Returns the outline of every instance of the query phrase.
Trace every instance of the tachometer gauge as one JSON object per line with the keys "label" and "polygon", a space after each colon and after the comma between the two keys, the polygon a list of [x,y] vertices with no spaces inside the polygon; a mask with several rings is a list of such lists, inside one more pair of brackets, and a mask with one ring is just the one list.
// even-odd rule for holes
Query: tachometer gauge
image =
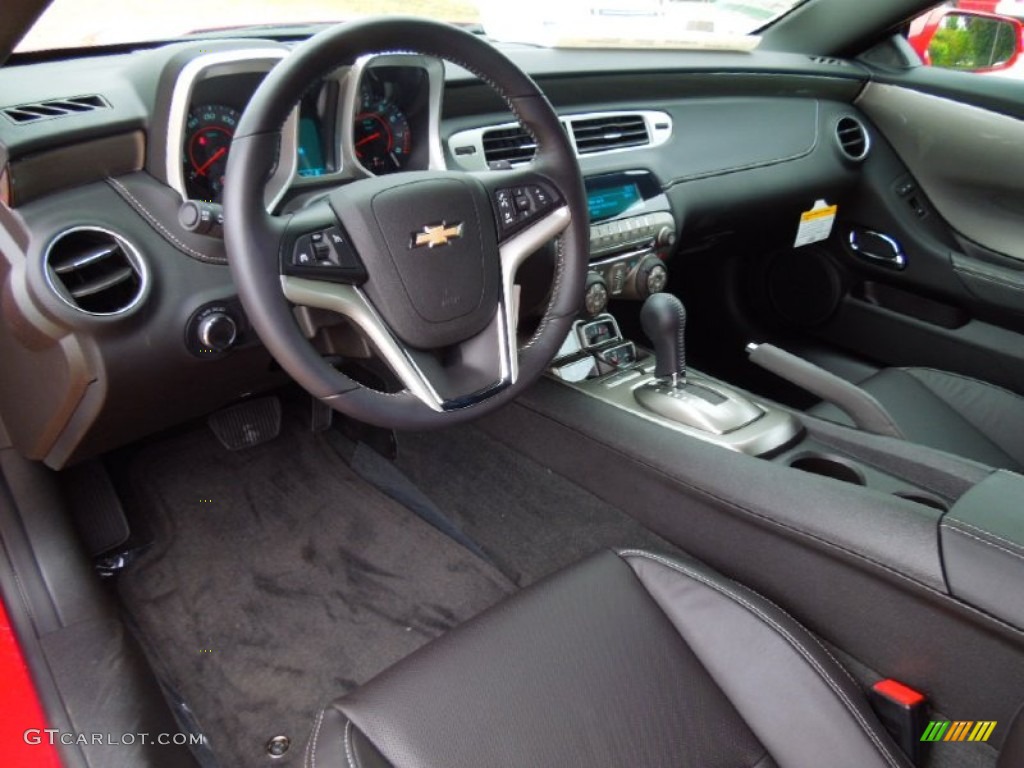
{"label": "tachometer gauge", "polygon": [[194,108],[190,113],[186,125],[183,159],[186,188],[189,198],[220,202],[229,149],[240,115],[236,109],[221,105],[205,105]]}
{"label": "tachometer gauge", "polygon": [[411,150],[412,135],[407,117],[394,103],[387,100],[368,104],[364,97],[363,112],[356,116],[354,127],[354,146],[357,159],[368,171],[380,175],[394,172],[404,168]]}

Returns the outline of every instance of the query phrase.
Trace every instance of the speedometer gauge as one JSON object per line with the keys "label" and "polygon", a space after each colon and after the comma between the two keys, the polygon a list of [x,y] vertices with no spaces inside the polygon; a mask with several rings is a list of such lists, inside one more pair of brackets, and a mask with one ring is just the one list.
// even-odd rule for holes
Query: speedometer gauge
{"label": "speedometer gauge", "polygon": [[375,174],[386,174],[400,170],[406,163],[411,150],[412,135],[407,117],[394,103],[387,100],[368,104],[364,98],[363,107],[364,111],[356,116],[354,127],[354,144],[356,156],[363,167]]}
{"label": "speedometer gauge", "polygon": [[189,198],[216,202],[220,202],[223,189],[224,177],[230,145],[241,114],[233,108],[221,105],[205,105],[194,108],[190,113],[186,125],[183,159],[186,188]]}

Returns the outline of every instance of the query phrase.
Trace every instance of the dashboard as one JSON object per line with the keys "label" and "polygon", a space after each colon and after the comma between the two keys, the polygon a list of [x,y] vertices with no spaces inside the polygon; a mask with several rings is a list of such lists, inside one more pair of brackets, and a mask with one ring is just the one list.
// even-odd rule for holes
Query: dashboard
{"label": "dashboard", "polygon": [[[147,50],[0,68],[0,297],[5,322],[0,327],[0,405],[11,440],[22,454],[61,468],[287,381],[253,332],[237,300],[222,239],[181,223],[180,212],[187,201],[215,207],[223,194],[231,141],[242,114],[262,79],[292,48],[274,40],[207,40],[172,44]],[[854,103],[868,76],[858,65],[776,53],[603,52],[509,48],[506,53],[537,80],[559,113],[585,173],[590,200],[592,271],[612,297],[636,298],[675,265],[735,232],[766,223],[765,248],[786,242],[806,207],[823,197],[843,203],[859,183],[860,163],[844,155],[834,136],[839,119],[863,120]],[[462,67],[417,54],[388,53],[362,58],[312,83],[283,126],[279,158],[265,189],[267,209],[286,214],[349,181],[410,170],[459,170],[482,173],[527,162],[536,148],[498,95]],[[297,306],[296,319],[325,355],[341,360],[368,356],[371,348],[346,322]],[[16,125],[3,110],[27,105],[53,111],[71,99],[79,109]],[[524,279],[520,314],[543,311],[545,294],[531,296]],[[545,278],[544,253],[521,270]]]}

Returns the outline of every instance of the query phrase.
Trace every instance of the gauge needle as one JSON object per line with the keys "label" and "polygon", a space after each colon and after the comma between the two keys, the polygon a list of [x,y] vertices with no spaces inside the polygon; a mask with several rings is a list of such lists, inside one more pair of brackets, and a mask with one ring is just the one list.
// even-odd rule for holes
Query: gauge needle
{"label": "gauge needle", "polygon": [[208,168],[219,159],[227,153],[227,148],[221,147],[201,166],[195,170],[196,176],[203,176]]}
{"label": "gauge needle", "polygon": [[377,132],[365,137],[359,141],[355,143],[354,147],[359,147],[376,139],[380,138],[381,134]]}

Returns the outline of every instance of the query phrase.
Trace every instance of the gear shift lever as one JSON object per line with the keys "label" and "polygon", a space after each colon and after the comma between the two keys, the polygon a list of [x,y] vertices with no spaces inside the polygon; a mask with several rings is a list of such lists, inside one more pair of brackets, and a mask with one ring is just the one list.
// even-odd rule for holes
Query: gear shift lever
{"label": "gear shift lever", "polygon": [[654,379],[634,389],[634,396],[641,406],[663,417],[696,429],[718,435],[726,434],[753,422],[764,415],[764,411],[737,392],[720,384],[695,376],[699,381],[687,380],[685,350],[686,310],[681,301],[671,294],[659,293],[650,296],[643,306],[640,317],[643,330],[654,346],[655,356]]}
{"label": "gear shift lever", "polygon": [[685,331],[686,327],[686,311],[682,302],[676,296],[666,293],[656,293],[647,298],[642,308],[640,318],[643,330],[654,346],[656,363],[655,376],[660,379],[668,379],[673,387],[686,383]]}

